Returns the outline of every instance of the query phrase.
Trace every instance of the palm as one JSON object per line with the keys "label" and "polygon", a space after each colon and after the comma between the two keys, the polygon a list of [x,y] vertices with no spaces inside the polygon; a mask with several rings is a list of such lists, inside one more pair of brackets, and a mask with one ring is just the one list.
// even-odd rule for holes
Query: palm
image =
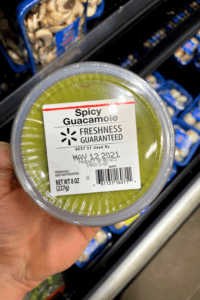
{"label": "palm", "polygon": [[[70,267],[79,257],[99,228],[80,227],[60,221],[51,216],[37,206],[27,195],[21,187],[12,187],[8,184],[4,184],[0,194],[0,259],[8,271],[10,276],[29,290],[32,289],[47,277]],[[0,180],[1,185],[2,180]]]}

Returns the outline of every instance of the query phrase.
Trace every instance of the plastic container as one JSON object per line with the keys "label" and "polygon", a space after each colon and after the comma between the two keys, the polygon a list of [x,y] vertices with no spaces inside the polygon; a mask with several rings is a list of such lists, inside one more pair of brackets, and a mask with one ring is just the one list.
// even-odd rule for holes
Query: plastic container
{"label": "plastic container", "polygon": [[113,233],[119,235],[123,234],[130,226],[133,222],[134,222],[149,209],[150,206],[149,206],[146,208],[138,214],[135,216],[129,219],[119,223],[112,225],[108,226],[108,229]]}
{"label": "plastic container", "polygon": [[164,28],[159,29],[158,31],[154,32],[154,34],[147,40],[143,43],[143,49],[148,52],[152,48],[157,45],[160,41],[161,40],[166,37],[166,29]]}
{"label": "plastic container", "polygon": [[132,66],[137,62],[139,58],[139,54],[136,52],[133,53],[128,55],[127,58],[123,59],[120,63],[120,65],[119,63],[120,67],[122,67],[126,69],[128,69]]}
{"label": "plastic container", "polygon": [[[181,119],[177,118],[173,118],[173,122],[175,130],[175,140],[176,144],[175,153],[175,162],[177,166],[183,167],[187,165],[191,160],[200,145],[200,137],[197,131],[192,129],[191,126],[186,123]],[[193,132],[193,136],[189,135],[188,136],[188,131]]]}
{"label": "plastic container", "polygon": [[173,57],[179,66],[183,66],[187,65],[192,62],[196,54],[196,51],[199,45],[199,39],[195,36],[192,38],[186,43],[181,47],[179,47],[173,55]]}
{"label": "plastic container", "polygon": [[[156,92],[143,80],[133,73],[113,65],[96,62],[89,62],[72,65],[55,72],[39,83],[25,98],[18,111],[13,124],[11,142],[13,164],[17,176],[22,186],[32,199],[41,207],[54,216],[64,221],[85,226],[104,226],[114,224],[130,218],[139,213],[151,203],[163,188],[171,171],[174,158],[174,131],[170,116],[165,105]],[[103,192],[106,188],[103,184],[101,193],[95,193],[79,194],[71,196],[54,196],[50,191],[42,109],[42,105],[49,103],[62,103],[93,100],[114,99],[120,103],[133,96],[135,100],[139,164],[141,183],[141,188],[123,191]],[[59,128],[58,136],[53,137],[53,142],[58,138],[59,144],[61,135]],[[91,169],[91,180],[95,179],[95,172]],[[115,187],[118,181],[114,181]]]}
{"label": "plastic container", "polygon": [[200,134],[200,93],[192,102],[184,111],[180,116],[180,118],[184,120],[187,124],[189,124],[192,129],[195,130]]}
{"label": "plastic container", "polygon": [[176,82],[172,80],[168,80],[167,79],[166,84],[162,85],[157,91],[161,97],[167,104],[172,104],[170,105],[180,110],[184,110],[186,106],[187,106],[191,103],[193,98],[192,97],[185,89]]}
{"label": "plastic container", "polygon": [[140,215],[141,214],[138,214],[133,217],[129,219],[119,223],[112,225],[108,226],[108,229],[113,233],[119,235],[123,234],[129,227],[132,223],[136,221]]}
{"label": "plastic container", "polygon": [[145,80],[156,90],[161,87],[165,82],[166,84],[166,80],[164,78],[159,72],[155,71],[153,73],[147,76]]}
{"label": "plastic container", "polygon": [[77,1],[71,2],[73,4],[68,4],[68,8],[64,7],[65,3],[61,2],[55,5],[52,0],[47,3],[40,0],[26,0],[19,3],[16,10],[16,14],[21,34],[25,42],[29,56],[28,62],[33,73],[44,67],[63,53],[68,46],[75,40],[78,38],[80,29],[84,29],[81,35],[86,33],[85,20],[85,15],[86,5],[84,6],[81,2]]}
{"label": "plastic container", "polygon": [[78,261],[74,264],[79,268],[83,268],[99,254],[108,242],[112,239],[112,235],[108,230],[107,228],[103,227],[102,227],[94,237],[82,254]]}

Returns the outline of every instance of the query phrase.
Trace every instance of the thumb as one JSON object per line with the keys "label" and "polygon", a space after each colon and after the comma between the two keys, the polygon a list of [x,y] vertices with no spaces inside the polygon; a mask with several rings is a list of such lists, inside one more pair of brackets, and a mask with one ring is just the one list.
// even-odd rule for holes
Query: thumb
{"label": "thumb", "polygon": [[13,174],[13,170],[10,151],[10,146],[9,144],[4,142],[0,142],[0,198],[4,195],[11,191],[11,179]]}

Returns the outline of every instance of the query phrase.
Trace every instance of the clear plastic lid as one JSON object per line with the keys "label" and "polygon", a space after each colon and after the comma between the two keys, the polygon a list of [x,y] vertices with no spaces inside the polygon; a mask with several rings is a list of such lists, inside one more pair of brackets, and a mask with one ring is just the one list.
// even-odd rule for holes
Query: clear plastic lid
{"label": "clear plastic lid", "polygon": [[[26,96],[18,111],[13,125],[11,141],[12,156],[15,172],[22,186],[27,193],[40,207],[61,220],[85,226],[103,226],[117,223],[130,218],[145,209],[156,197],[165,185],[171,171],[174,158],[174,132],[170,116],[165,105],[159,96],[149,84],[133,73],[116,66],[109,64],[94,62],[79,63],[63,68],[44,79]],[[141,188],[137,189],[114,191],[103,191],[95,193],[87,193],[71,195],[55,196],[50,191],[46,144],[42,109],[43,105],[52,104],[111,99],[129,99],[134,96],[136,115],[137,141],[138,147]]]}

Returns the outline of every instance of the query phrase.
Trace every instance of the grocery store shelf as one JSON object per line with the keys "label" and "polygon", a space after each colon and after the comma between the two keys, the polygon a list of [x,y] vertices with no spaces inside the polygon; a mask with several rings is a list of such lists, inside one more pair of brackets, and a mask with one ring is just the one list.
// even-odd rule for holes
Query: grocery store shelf
{"label": "grocery store shelf", "polygon": [[189,40],[193,36],[194,36],[200,28],[200,10],[192,16],[184,23],[180,25],[177,29],[172,32],[161,42],[153,49],[142,58],[142,60],[135,64],[131,69],[132,71],[136,73],[142,77],[146,77],[149,73],[150,74],[156,69],[172,55],[175,51],[179,47]]}
{"label": "grocery store shelf", "polygon": [[18,88],[1,102],[0,103],[0,124],[3,123],[9,117],[15,113],[20,103],[27,93],[32,88],[43,78],[54,71],[62,67],[76,62],[85,61],[92,55],[97,52],[105,45],[111,40],[125,29],[131,23],[143,15],[143,17],[146,12],[150,13],[153,7],[164,2],[164,0],[131,0],[124,5],[125,6],[120,7],[109,17],[103,21],[100,25],[96,27],[88,33],[85,37],[78,41],[72,44],[64,53],[51,63]]}
{"label": "grocery store shelf", "polygon": [[100,285],[92,295],[83,299],[94,300],[92,299],[110,300],[114,299],[117,295],[139,272],[148,262],[164,244],[175,232],[183,223],[197,207],[200,203],[200,174],[198,173],[193,182],[187,190],[183,192],[179,198],[175,203],[155,225],[151,229],[142,240],[126,257],[117,267],[104,282]]}

